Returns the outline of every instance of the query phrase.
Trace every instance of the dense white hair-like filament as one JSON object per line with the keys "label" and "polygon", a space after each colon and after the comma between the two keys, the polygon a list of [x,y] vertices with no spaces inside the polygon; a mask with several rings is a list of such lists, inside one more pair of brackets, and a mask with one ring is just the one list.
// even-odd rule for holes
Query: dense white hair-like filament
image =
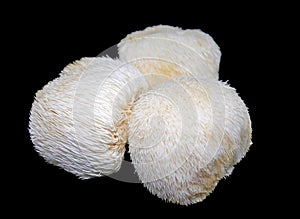
{"label": "dense white hair-like filament", "polygon": [[142,95],[134,105],[129,127],[129,144],[130,154],[135,168],[139,177],[150,192],[165,200],[178,204],[187,205],[201,201],[212,192],[220,179],[230,174],[235,164],[237,164],[246,153],[251,143],[251,124],[247,109],[241,98],[237,94],[234,89],[225,83],[214,80],[200,80],[190,76],[179,76]]}
{"label": "dense white hair-like filament", "polygon": [[142,74],[134,67],[123,63],[123,62],[104,57],[99,58],[84,58],[69,65],[64,69],[58,78],[50,82],[39,91],[37,93],[31,109],[30,118],[29,129],[34,147],[45,160],[50,163],[58,166],[84,179],[92,177],[111,174],[119,170],[123,159],[128,132],[127,126],[132,104],[139,95],[147,89],[147,83]]}

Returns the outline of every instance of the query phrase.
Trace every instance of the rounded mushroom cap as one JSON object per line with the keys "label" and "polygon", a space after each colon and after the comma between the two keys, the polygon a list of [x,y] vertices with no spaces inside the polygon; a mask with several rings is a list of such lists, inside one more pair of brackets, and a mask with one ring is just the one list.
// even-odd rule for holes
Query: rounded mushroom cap
{"label": "rounded mushroom cap", "polygon": [[225,83],[214,80],[200,80],[190,76],[181,76],[162,84],[156,88],[142,95],[134,105],[129,125],[129,150],[133,164],[139,177],[150,192],[165,200],[183,205],[187,205],[201,201],[212,192],[220,179],[230,174],[235,164],[239,162],[246,153],[251,143],[251,123],[247,108],[234,89]]}
{"label": "rounded mushroom cap", "polygon": [[147,75],[148,82],[152,87],[175,76],[189,74],[196,74],[203,78],[213,78],[218,79],[218,73],[221,54],[218,46],[210,36],[200,30],[182,30],[181,28],[164,25],[159,25],[157,26],[149,27],[142,31],[133,32],[125,37],[118,45],[119,54],[120,60],[133,63],[143,74]]}
{"label": "rounded mushroom cap", "polygon": [[32,107],[30,114],[29,131],[35,148],[46,161],[76,175],[81,178],[86,179],[92,177],[111,174],[119,170],[122,162],[125,150],[125,146],[128,136],[128,121],[132,105],[135,100],[141,93],[147,89],[147,83],[143,76],[135,67],[125,64],[120,61],[104,57],[100,58],[84,58],[69,65],[64,69],[58,78],[50,82],[41,90],[37,92]]}

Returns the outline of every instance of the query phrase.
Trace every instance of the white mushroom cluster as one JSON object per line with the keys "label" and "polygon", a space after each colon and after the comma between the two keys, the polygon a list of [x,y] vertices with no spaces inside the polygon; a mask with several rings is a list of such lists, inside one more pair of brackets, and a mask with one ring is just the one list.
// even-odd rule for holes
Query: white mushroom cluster
{"label": "white mushroom cluster", "polygon": [[34,147],[46,161],[78,176],[83,179],[116,173],[120,168],[125,154],[125,144],[129,143],[129,150],[133,165],[140,180],[151,193],[166,201],[182,205],[190,205],[204,200],[214,189],[219,181],[226,176],[230,175],[234,167],[245,155],[251,144],[251,122],[247,108],[235,90],[226,83],[217,80],[221,53],[218,46],[209,35],[199,30],[184,30],[180,28],[163,25],[159,25],[129,34],[118,45],[119,60],[106,57],[84,58],[67,66],[57,78],[43,87],[35,96],[30,115],[29,130]]}

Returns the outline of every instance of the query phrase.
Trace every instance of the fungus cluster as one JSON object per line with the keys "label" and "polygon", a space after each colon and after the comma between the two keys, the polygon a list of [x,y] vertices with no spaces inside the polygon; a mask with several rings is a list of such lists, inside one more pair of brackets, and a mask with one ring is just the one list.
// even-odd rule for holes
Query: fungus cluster
{"label": "fungus cluster", "polygon": [[151,193],[166,201],[182,205],[188,205],[202,201],[213,191],[220,179],[230,175],[234,167],[245,155],[251,144],[251,123],[247,108],[235,90],[226,83],[217,80],[221,53],[218,46],[209,35],[199,30],[183,30],[177,27],[159,25],[129,34],[118,44],[119,60],[106,57],[84,58],[66,66],[57,78],[46,85],[36,93],[30,114],[29,129],[34,148],[47,162],[57,166],[83,179],[116,173],[120,168],[124,158],[125,144],[129,143],[129,150],[133,165],[140,180]]}

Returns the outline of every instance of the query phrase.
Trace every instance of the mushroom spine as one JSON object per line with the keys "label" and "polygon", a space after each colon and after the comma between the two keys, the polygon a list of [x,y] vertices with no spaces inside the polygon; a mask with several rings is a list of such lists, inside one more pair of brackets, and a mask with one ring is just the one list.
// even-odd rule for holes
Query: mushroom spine
{"label": "mushroom spine", "polygon": [[97,176],[108,175],[118,171],[121,165],[123,159],[128,133],[128,123],[131,112],[132,104],[139,95],[146,90],[148,85],[143,76],[134,66],[128,65],[120,61],[105,57],[98,57],[96,58],[84,58],[69,65],[64,69],[58,78],[50,82],[41,90],[37,92],[31,110],[29,128],[31,138],[35,148],[46,161],[76,175],[81,178],[85,179]]}

